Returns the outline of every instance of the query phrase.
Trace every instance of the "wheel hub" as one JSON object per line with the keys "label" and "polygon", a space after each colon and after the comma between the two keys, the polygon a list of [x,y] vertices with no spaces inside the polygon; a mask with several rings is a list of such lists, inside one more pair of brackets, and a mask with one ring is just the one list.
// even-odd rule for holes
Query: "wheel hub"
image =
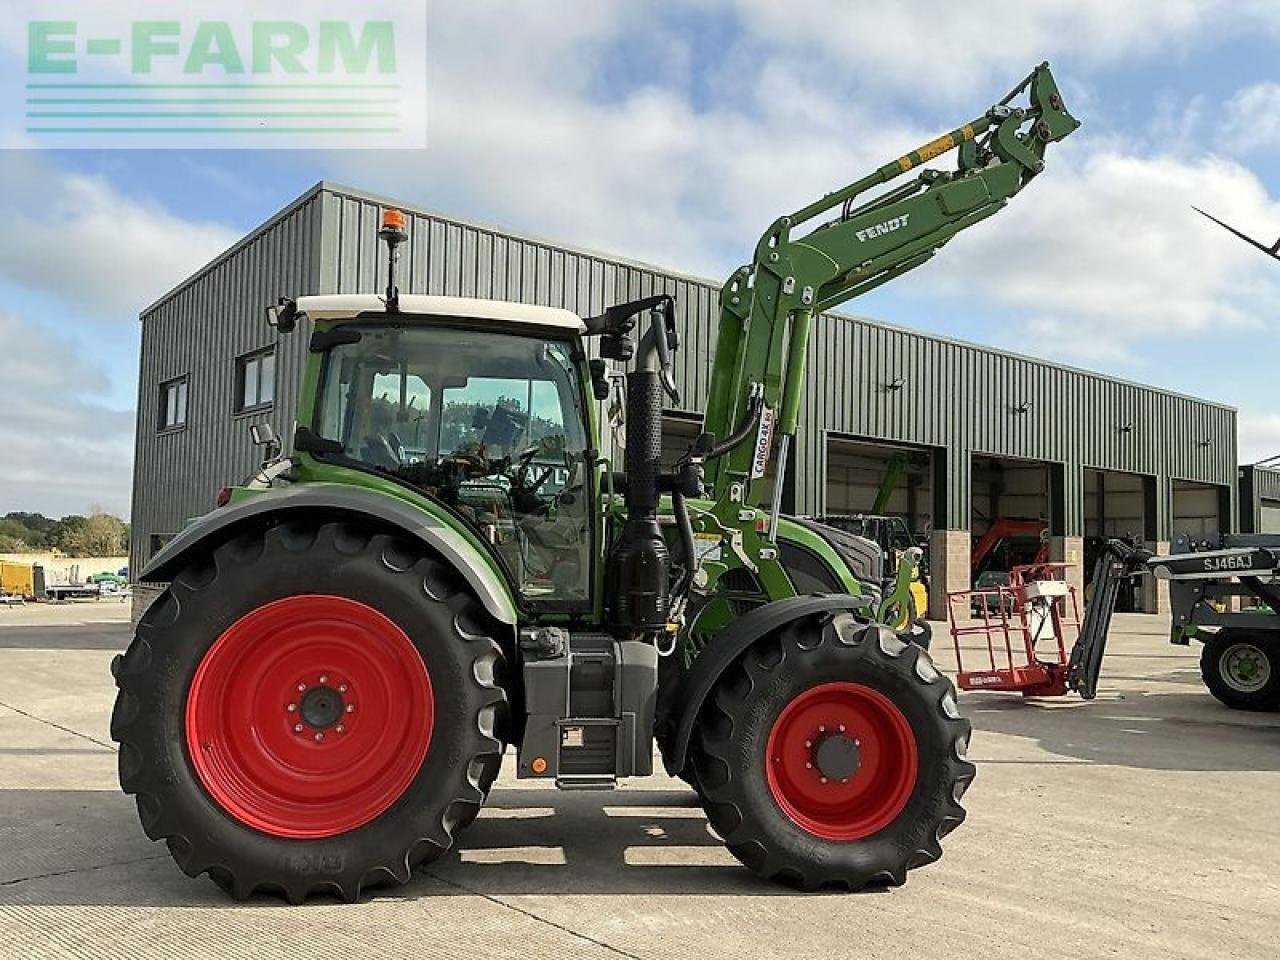
{"label": "wheel hub", "polygon": [[859,742],[841,733],[822,737],[814,750],[814,764],[821,775],[831,780],[846,781],[856,773],[861,765],[861,752]]}
{"label": "wheel hub", "polygon": [[1236,643],[1223,652],[1221,659],[1223,676],[1231,687],[1240,693],[1254,693],[1264,688],[1270,679],[1270,662],[1262,651],[1252,644],[1244,643]]}
{"label": "wheel hub", "polygon": [[425,761],[434,725],[434,695],[425,663],[414,644],[397,624],[367,605],[339,596],[305,595],[279,599],[249,612],[225,630],[207,650],[193,677],[186,705],[186,742],[193,769],[210,797],[236,821],[273,836],[304,839],[335,836],[363,826],[390,808],[411,785]]}
{"label": "wheel hub", "polygon": [[345,716],[347,706],[342,691],[346,689],[346,685],[342,685],[342,690],[325,685],[320,685],[307,690],[298,704],[298,711],[304,723],[317,730],[325,730],[338,724]]}
{"label": "wheel hub", "polygon": [[768,787],[780,809],[801,829],[824,840],[853,841],[872,835],[887,827],[902,811],[914,790],[918,771],[918,753],[914,734],[904,714],[887,696],[866,685],[848,682],[822,683],[798,694],[781,710],[770,731],[766,747]]}

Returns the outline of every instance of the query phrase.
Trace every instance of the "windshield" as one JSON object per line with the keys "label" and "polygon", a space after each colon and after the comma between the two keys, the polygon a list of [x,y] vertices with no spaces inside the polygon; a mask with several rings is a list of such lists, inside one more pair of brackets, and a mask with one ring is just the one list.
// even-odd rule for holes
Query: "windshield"
{"label": "windshield", "polygon": [[444,326],[371,326],[358,326],[360,340],[332,347],[323,366],[314,431],[343,445],[344,458],[393,476],[448,504],[502,555],[525,597],[567,601],[570,607],[579,607],[588,596],[589,536],[587,446],[580,387],[570,342]]}

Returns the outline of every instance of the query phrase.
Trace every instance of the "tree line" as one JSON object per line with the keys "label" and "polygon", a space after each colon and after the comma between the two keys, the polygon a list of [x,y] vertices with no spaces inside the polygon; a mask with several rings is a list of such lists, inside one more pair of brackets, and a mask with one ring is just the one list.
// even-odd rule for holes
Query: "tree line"
{"label": "tree line", "polygon": [[0,520],[0,553],[40,552],[57,550],[70,556],[89,557],[123,556],[128,554],[130,541],[130,526],[117,517],[97,508],[91,508],[89,515],[68,515],[56,520],[37,513],[16,511],[5,514]]}

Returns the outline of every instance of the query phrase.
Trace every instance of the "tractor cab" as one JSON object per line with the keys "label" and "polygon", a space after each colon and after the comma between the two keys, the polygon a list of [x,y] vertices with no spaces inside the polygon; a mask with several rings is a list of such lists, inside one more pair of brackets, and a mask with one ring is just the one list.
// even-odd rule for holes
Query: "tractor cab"
{"label": "tractor cab", "polygon": [[313,388],[301,404],[296,449],[307,457],[302,469],[322,477],[331,467],[381,476],[446,507],[490,549],[523,599],[573,610],[589,603],[595,464],[587,456],[594,427],[580,367],[582,320],[568,311],[496,301],[426,296],[401,296],[393,314],[377,296],[300,297],[296,311],[312,319]]}

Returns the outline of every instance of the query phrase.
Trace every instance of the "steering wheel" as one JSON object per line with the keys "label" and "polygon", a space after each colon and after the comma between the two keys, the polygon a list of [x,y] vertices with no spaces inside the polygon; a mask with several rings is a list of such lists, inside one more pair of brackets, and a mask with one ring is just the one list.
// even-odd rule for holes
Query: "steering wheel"
{"label": "steering wheel", "polygon": [[404,449],[400,439],[396,433],[389,431],[375,434],[367,441],[362,456],[376,466],[392,469],[397,469],[404,465]]}

